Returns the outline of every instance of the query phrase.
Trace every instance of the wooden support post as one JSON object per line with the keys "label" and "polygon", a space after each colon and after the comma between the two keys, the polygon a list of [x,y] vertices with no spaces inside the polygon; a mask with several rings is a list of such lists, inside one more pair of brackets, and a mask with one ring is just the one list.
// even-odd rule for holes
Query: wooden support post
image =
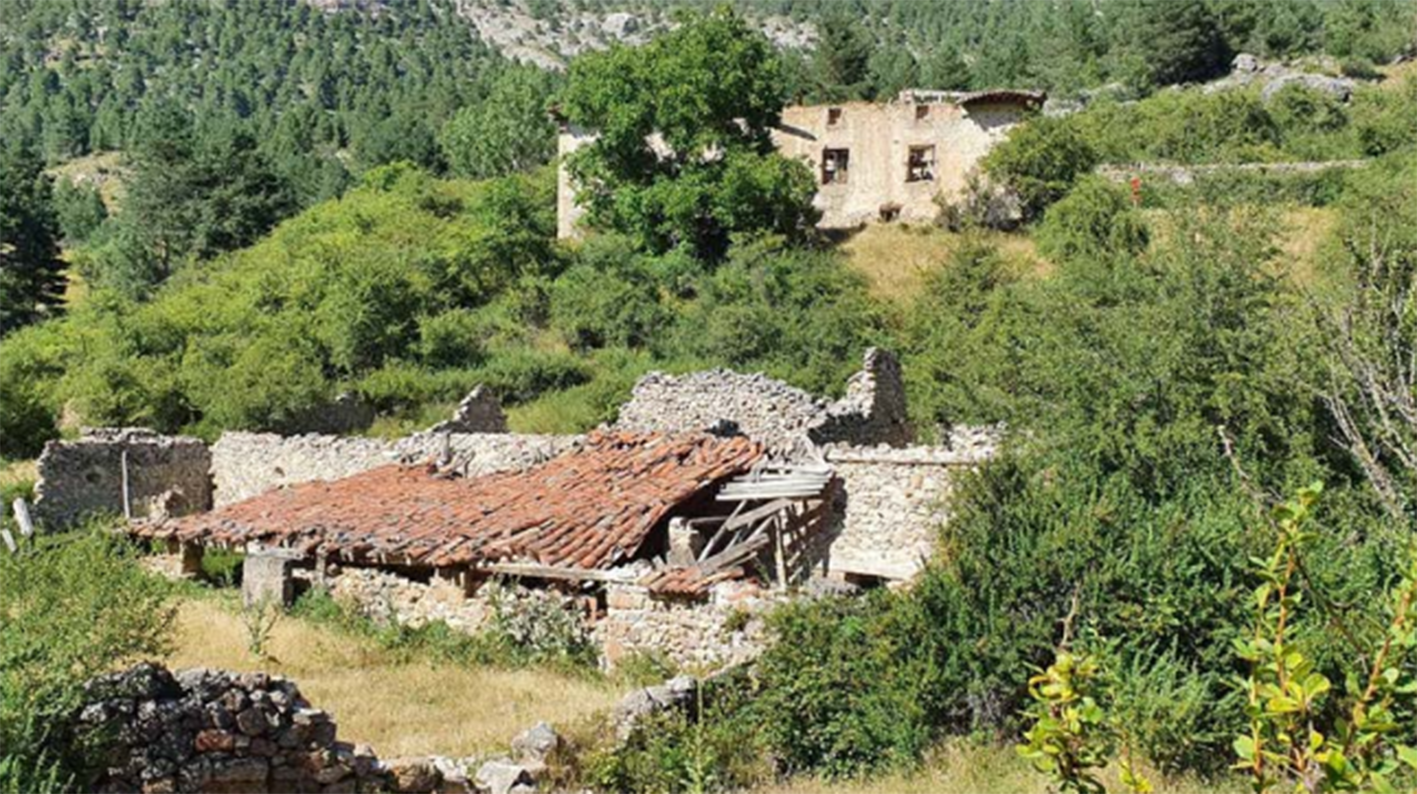
{"label": "wooden support post", "polygon": [[783,535],[785,530],[786,522],[779,515],[775,520],[775,550],[778,584],[779,589],[786,590],[788,583],[787,570]]}
{"label": "wooden support post", "polygon": [[126,448],[122,450],[120,460],[121,472],[122,503],[125,520],[132,520],[132,515],[129,474],[128,455],[128,451]]}
{"label": "wooden support post", "polygon": [[21,497],[17,497],[13,503],[13,510],[20,532],[23,537],[31,537],[34,533],[34,525],[26,501]]}

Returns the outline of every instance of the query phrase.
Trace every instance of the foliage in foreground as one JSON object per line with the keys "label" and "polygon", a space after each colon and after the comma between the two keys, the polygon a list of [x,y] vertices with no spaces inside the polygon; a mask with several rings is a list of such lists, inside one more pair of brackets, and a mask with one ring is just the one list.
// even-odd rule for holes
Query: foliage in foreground
{"label": "foliage in foreground", "polygon": [[0,683],[0,791],[34,791],[72,785],[82,779],[99,737],[75,736],[64,725],[82,701],[83,683],[121,663],[161,654],[168,646],[174,612],[168,601],[169,585],[142,572],[130,547],[97,528],[92,529],[24,545],[19,554],[0,553]]}

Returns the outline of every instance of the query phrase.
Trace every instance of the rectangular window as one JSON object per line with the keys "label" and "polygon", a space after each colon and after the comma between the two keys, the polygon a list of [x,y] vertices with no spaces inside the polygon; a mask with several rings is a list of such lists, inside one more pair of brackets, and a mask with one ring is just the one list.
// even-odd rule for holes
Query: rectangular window
{"label": "rectangular window", "polygon": [[828,126],[834,126],[840,123],[843,113],[842,107],[830,107],[827,111],[827,122]]}
{"label": "rectangular window", "polygon": [[919,104],[915,106],[915,119],[918,121],[927,119],[930,112],[930,106],[925,104]]}
{"label": "rectangular window", "polygon": [[909,148],[908,161],[907,182],[933,181],[935,177],[935,148],[932,144],[928,146],[913,146]]}
{"label": "rectangular window", "polygon": [[849,149],[834,149],[828,148],[823,150],[821,165],[821,184],[843,184],[847,183],[849,168]]}

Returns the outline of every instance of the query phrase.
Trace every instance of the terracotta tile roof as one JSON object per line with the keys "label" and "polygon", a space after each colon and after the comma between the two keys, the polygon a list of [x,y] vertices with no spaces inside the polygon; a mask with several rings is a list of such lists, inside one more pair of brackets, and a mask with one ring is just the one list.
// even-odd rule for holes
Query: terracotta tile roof
{"label": "terracotta tile roof", "polygon": [[358,561],[443,566],[508,561],[534,561],[542,565],[605,569],[633,556],[650,532],[670,511],[710,485],[748,470],[763,454],[762,445],[742,437],[616,433],[592,433],[584,445],[534,468],[467,479],[448,477],[426,467],[385,466],[334,482],[311,482],[265,494],[206,513],[132,528],[138,536],[215,545],[240,545],[250,542]]}

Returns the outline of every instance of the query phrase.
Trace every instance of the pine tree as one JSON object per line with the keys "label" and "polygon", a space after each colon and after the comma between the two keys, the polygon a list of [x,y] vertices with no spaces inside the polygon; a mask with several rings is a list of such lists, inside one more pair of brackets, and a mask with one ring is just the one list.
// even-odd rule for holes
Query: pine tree
{"label": "pine tree", "polygon": [[63,264],[59,257],[58,226],[52,205],[52,182],[43,172],[41,160],[27,148],[11,143],[0,150],[0,335],[37,320],[60,306],[64,287]]}

